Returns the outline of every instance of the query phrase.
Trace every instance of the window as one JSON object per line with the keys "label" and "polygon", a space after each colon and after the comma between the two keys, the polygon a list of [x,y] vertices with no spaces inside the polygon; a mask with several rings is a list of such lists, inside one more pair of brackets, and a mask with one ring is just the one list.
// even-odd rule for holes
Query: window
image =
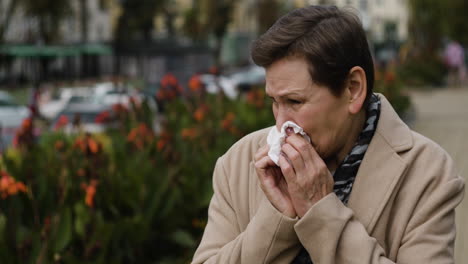
{"label": "window", "polygon": [[363,10],[367,10],[367,0],[360,0],[359,3],[359,9]]}

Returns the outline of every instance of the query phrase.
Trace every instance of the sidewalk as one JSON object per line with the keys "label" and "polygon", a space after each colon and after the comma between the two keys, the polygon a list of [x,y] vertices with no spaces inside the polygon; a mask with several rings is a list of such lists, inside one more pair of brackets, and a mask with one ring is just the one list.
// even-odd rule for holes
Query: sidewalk
{"label": "sidewalk", "polygon": [[[455,162],[461,176],[465,178],[466,184],[468,184],[468,86],[461,88],[444,88],[428,91],[413,91],[410,93],[413,105],[416,112],[415,120],[411,125],[412,129],[435,141],[440,145],[451,155]],[[463,201],[456,210],[457,236],[455,254],[457,264],[468,263],[468,225],[468,195],[466,195]]]}

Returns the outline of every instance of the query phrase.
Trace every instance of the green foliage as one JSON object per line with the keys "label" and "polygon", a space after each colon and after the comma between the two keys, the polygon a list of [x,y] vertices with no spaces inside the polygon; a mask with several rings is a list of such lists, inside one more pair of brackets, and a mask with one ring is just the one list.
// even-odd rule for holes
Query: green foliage
{"label": "green foliage", "polygon": [[404,115],[409,108],[411,104],[410,97],[404,93],[403,88],[403,84],[398,73],[391,67],[386,68],[388,69],[382,70],[376,69],[376,78],[374,86],[374,92],[380,93],[384,95],[389,101],[392,105],[395,110],[400,116]]}
{"label": "green foliage", "polygon": [[408,5],[410,10],[409,31],[410,38],[415,50],[419,50],[418,54],[433,53],[441,46],[443,37],[449,37],[462,43],[468,46],[468,25],[465,18],[465,11],[468,7],[468,2],[465,0],[449,0],[445,1],[433,0],[409,0]]}
{"label": "green foliage", "polygon": [[157,14],[162,12],[168,3],[168,0],[160,0],[156,1],[152,0],[123,0],[119,2],[123,12],[118,19],[118,22],[115,39],[121,41],[145,40],[147,41],[151,39],[151,32],[154,27],[154,18]]}
{"label": "green foliage", "polygon": [[404,83],[411,86],[423,86],[427,85],[432,86],[439,86],[443,85],[444,81],[447,71],[446,67],[439,57],[431,56],[425,56],[423,57],[414,57],[410,58],[401,65],[399,67],[398,71],[399,75]]}
{"label": "green foliage", "polygon": [[[145,103],[133,103],[129,109],[119,106],[114,107],[115,120],[119,125],[103,134],[80,134],[66,135],[60,131],[44,134],[33,142],[27,137],[23,136],[16,147],[10,149],[1,156],[0,170],[12,176],[16,184],[25,183],[26,191],[0,197],[0,263],[187,263],[191,258],[205,227],[207,208],[212,195],[211,178],[215,162],[234,142],[247,133],[274,124],[271,110],[261,89],[255,89],[237,100],[231,101],[221,94],[213,95],[194,89],[191,93],[183,97],[168,99],[163,119],[151,112]],[[34,129],[27,121],[21,133],[27,134]],[[156,134],[150,128],[156,122],[160,124],[161,130]],[[8,176],[2,176],[2,182]]]}
{"label": "green foliage", "polygon": [[26,15],[38,19],[38,23],[39,33],[41,37],[42,41],[48,44],[56,42],[60,39],[59,31],[61,23],[64,19],[73,14],[71,4],[73,2],[66,0],[57,1],[53,0],[17,0],[19,5],[24,9]]}

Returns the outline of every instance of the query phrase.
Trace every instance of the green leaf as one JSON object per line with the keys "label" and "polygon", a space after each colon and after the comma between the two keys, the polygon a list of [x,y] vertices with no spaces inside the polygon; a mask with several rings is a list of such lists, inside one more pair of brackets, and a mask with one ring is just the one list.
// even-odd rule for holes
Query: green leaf
{"label": "green leaf", "polygon": [[72,236],[72,216],[71,211],[67,206],[62,212],[60,216],[58,227],[56,231],[54,245],[53,243],[53,248],[54,252],[60,252],[68,245],[71,240]]}
{"label": "green leaf", "polygon": [[186,247],[191,247],[195,246],[196,243],[194,239],[191,234],[183,230],[176,230],[171,236],[171,240],[178,244],[179,245]]}
{"label": "green leaf", "polygon": [[90,219],[88,211],[82,202],[79,202],[75,204],[74,209],[75,214],[74,229],[77,234],[81,237],[84,237],[85,233],[86,226]]}
{"label": "green leaf", "polygon": [[4,238],[4,233],[6,225],[6,220],[7,220],[4,214],[0,214],[0,238]]}

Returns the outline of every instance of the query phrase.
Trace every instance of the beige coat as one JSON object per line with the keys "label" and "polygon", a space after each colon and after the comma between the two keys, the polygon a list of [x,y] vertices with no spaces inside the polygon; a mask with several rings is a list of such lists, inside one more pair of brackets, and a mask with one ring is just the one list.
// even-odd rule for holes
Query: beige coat
{"label": "beige coat", "polygon": [[312,207],[302,219],[292,219],[284,216],[273,207],[260,189],[253,163],[253,158],[258,149],[266,143],[267,129],[255,132],[243,138],[218,160],[215,168],[213,181],[214,193],[208,212],[209,218],[201,243],[194,256],[193,263],[243,263],[248,264],[271,263],[290,263],[298,253],[301,244],[306,248],[315,264],[342,263],[425,263],[454,263],[455,217],[454,208],[463,200],[464,182],[455,169],[453,161],[442,148],[430,140],[412,131],[403,123],[385,98],[379,94],[382,102],[381,114],[377,129],[358,172],[347,207],[332,192]]}

